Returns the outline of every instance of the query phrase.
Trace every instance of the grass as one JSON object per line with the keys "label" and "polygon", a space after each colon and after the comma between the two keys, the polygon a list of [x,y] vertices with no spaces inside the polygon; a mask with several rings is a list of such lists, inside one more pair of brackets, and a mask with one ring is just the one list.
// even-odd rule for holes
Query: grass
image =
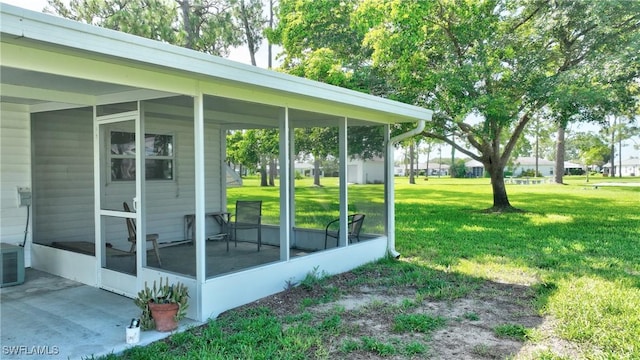
{"label": "grass", "polygon": [[[536,295],[533,304],[539,313],[555,319],[554,335],[579,346],[585,358],[635,359],[640,357],[640,187],[592,187],[595,183],[615,181],[610,178],[591,177],[588,184],[583,177],[566,177],[567,185],[506,185],[512,205],[527,211],[523,213],[491,214],[480,211],[491,206],[491,188],[487,179],[465,179],[433,178],[410,185],[405,177],[396,179],[396,242],[403,261],[383,261],[353,270],[352,285],[385,286],[392,289],[409,286],[418,289],[418,295],[394,307],[373,304],[361,312],[363,318],[373,313],[389,314],[397,331],[423,334],[448,325],[451,319],[412,314],[411,309],[425,299],[448,301],[470,295],[481,281],[492,281],[528,287]],[[280,317],[263,308],[249,311],[232,311],[229,315],[210,322],[207,327],[172,336],[169,340],[129,350],[121,356],[129,359],[196,358],[279,358],[294,359],[335,357],[332,348],[346,358],[353,352],[374,354],[378,356],[419,356],[429,350],[423,343],[395,338],[378,339],[373,337],[348,338],[350,331],[344,319],[348,314],[341,310],[328,311],[324,316],[305,312],[306,306],[324,302],[311,298],[290,306],[303,310],[299,316]],[[297,184],[296,206],[306,217],[305,223],[317,227],[336,216],[333,208],[338,192],[336,185],[314,188],[304,181]],[[229,189],[229,197],[233,199],[258,197],[263,199],[266,222],[277,223],[279,211],[278,187],[266,188],[250,187],[254,180],[249,179],[242,188]],[[525,342],[535,330],[518,324],[501,324],[493,328],[497,335]],[[380,192],[381,185],[360,185],[349,187],[349,197],[361,199]],[[322,288],[325,276],[315,271],[305,279],[304,286]],[[539,359],[562,359],[560,355],[545,351],[538,354]],[[491,350],[480,345],[472,351],[480,355]],[[477,314],[469,313],[462,317],[473,322],[479,320]],[[328,293],[329,300],[339,297],[340,293]],[[379,276],[365,276],[374,272]]]}
{"label": "grass", "polygon": [[503,324],[495,327],[494,331],[498,337],[508,338],[512,338],[518,340],[524,341],[527,337],[527,329],[523,325],[517,324]]}

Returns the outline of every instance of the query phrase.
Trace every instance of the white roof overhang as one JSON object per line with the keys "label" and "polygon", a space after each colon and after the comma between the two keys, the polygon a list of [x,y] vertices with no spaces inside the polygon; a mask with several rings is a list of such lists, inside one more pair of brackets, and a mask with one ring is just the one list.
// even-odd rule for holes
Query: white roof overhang
{"label": "white roof overhang", "polygon": [[[68,107],[111,103],[136,99],[150,99],[178,94],[192,96],[202,93],[218,98],[233,99],[243,106],[237,106],[252,114],[263,114],[261,107],[298,109],[301,123],[317,124],[328,115],[335,118],[346,117],[368,123],[387,124],[431,119],[432,111],[427,109],[240,63],[164,43],[24,9],[0,4],[0,56],[1,102],[26,105],[33,112]],[[220,109],[208,109],[212,112],[224,112]]]}

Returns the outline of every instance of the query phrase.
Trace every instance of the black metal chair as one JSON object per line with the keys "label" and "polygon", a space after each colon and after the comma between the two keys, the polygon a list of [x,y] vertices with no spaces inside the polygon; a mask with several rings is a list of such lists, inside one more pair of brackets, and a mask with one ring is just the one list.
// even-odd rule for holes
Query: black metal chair
{"label": "black metal chair", "polygon": [[[348,239],[350,243],[354,240],[360,241],[359,236],[365,216],[366,215],[357,213],[348,216]],[[335,219],[328,223],[325,229],[325,250],[327,247],[327,242],[329,237],[336,239],[336,248],[339,243],[340,232],[339,225],[339,219]]]}
{"label": "black metal chair", "polygon": [[231,216],[229,225],[233,228],[235,246],[237,247],[237,230],[257,229],[257,241],[258,251],[260,251],[261,243],[261,211],[262,201],[250,201],[236,201],[235,214]]}

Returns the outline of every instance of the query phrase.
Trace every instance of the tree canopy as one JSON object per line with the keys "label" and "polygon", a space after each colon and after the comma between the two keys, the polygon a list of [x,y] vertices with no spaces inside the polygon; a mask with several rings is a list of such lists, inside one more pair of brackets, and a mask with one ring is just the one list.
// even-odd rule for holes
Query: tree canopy
{"label": "tree canopy", "polygon": [[[512,210],[504,183],[504,168],[522,135],[533,118],[544,109],[565,123],[587,114],[594,104],[605,101],[606,90],[617,84],[626,84],[638,76],[640,3],[609,0],[594,2],[523,0],[449,0],[417,1],[397,0],[329,1],[311,5],[301,0],[282,1],[280,28],[275,31],[286,51],[285,66],[296,68],[322,47],[333,51],[334,61],[347,74],[374,72],[384,86],[367,88],[371,92],[398,100],[428,107],[435,111],[435,116],[422,135],[443,141],[467,156],[482,162],[491,177],[493,192],[493,210]],[[345,43],[352,49],[345,52]]]}
{"label": "tree canopy", "polygon": [[246,44],[254,56],[260,44],[262,32],[266,24],[262,12],[262,2],[257,0],[76,0],[65,1],[61,0],[48,0],[49,6],[44,10],[74,20],[173,44],[219,56],[227,56],[231,48]]}

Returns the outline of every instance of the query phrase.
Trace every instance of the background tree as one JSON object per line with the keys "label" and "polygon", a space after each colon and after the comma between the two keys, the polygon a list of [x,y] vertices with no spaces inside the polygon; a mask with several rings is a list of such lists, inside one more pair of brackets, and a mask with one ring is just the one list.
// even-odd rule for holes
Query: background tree
{"label": "background tree", "polygon": [[231,0],[175,0],[180,6],[182,17],[182,27],[184,35],[184,41],[178,45],[199,51],[219,56],[228,56],[230,48],[242,45],[242,34],[234,24],[233,10],[235,1]]}
{"label": "background tree", "polygon": [[255,161],[247,161],[244,157],[242,146],[243,148],[244,133],[241,131],[229,131],[226,136],[226,162],[229,167],[232,163],[236,171],[236,166],[240,166],[239,173],[241,177],[244,173],[243,168],[244,164],[249,163],[255,163]]}
{"label": "background tree", "polygon": [[603,141],[601,136],[590,133],[579,133],[572,141],[578,150],[578,154],[577,157],[583,161],[586,167],[586,172],[587,176],[586,181],[589,182],[590,167],[594,165],[601,166],[609,160],[609,151],[605,142]]}
{"label": "background tree", "polygon": [[[635,117],[616,116],[610,115],[607,119],[600,132],[605,141],[608,145],[611,165],[609,169],[609,176],[615,177],[616,159],[618,160],[618,169],[621,169],[622,155],[622,145],[624,141],[630,139],[635,136],[640,135],[640,128],[638,125]],[[622,172],[618,170],[618,175],[622,177]],[[616,144],[618,147],[617,158],[616,156]]]}
{"label": "background tree", "polygon": [[320,175],[322,163],[330,155],[337,153],[338,139],[338,133],[337,129],[329,127],[316,127],[312,128],[295,128],[295,137],[296,151],[301,154],[310,154],[313,159],[314,169],[314,177],[313,184],[316,186],[321,186]]}
{"label": "background tree", "polygon": [[[259,165],[261,177],[261,186],[275,186],[273,175],[275,172],[275,168],[276,160],[279,154],[279,138],[277,129],[253,129],[246,132],[250,134],[248,141],[251,147],[257,152],[259,159]],[[270,168],[271,172],[267,172]]]}
{"label": "background tree", "polygon": [[246,45],[249,52],[251,64],[256,67],[256,54],[262,42],[265,25],[268,20],[263,16],[263,5],[262,0],[237,0],[237,2],[234,6],[234,15],[237,23],[237,27],[242,35],[241,34],[241,39]]}
{"label": "background tree", "polygon": [[48,0],[48,5],[44,12],[54,13],[67,18],[144,37],[162,41],[219,56],[227,56],[231,47],[239,46],[243,44],[242,34],[234,24],[233,11],[236,0],[141,0],[137,1],[123,0],[70,0],[67,6],[63,0]]}
{"label": "background tree", "polygon": [[[593,71],[603,71],[618,61],[625,63],[638,55],[626,50],[633,47],[638,52],[637,36],[640,23],[640,2],[624,3],[617,1],[584,2],[552,1],[446,1],[364,1],[355,12],[361,27],[369,29],[364,41],[373,51],[374,65],[384,70],[397,89],[417,96],[414,103],[421,101],[437,113],[424,135],[442,140],[467,156],[482,162],[491,177],[493,192],[493,211],[511,210],[504,183],[504,168],[524,130],[536,112],[552,101],[551,95],[560,93],[557,89],[577,82],[584,83],[586,74],[579,72],[582,66],[590,64]],[[456,143],[446,134],[453,134],[465,142]],[[465,149],[467,143],[475,150]]]}
{"label": "background tree", "polygon": [[142,0],[138,1],[122,0],[72,0],[68,2],[60,0],[48,0],[48,5],[43,12],[53,13],[77,21],[128,33],[143,37],[175,44],[178,42],[179,32],[173,25],[178,22],[178,13],[176,3],[163,0]]}

